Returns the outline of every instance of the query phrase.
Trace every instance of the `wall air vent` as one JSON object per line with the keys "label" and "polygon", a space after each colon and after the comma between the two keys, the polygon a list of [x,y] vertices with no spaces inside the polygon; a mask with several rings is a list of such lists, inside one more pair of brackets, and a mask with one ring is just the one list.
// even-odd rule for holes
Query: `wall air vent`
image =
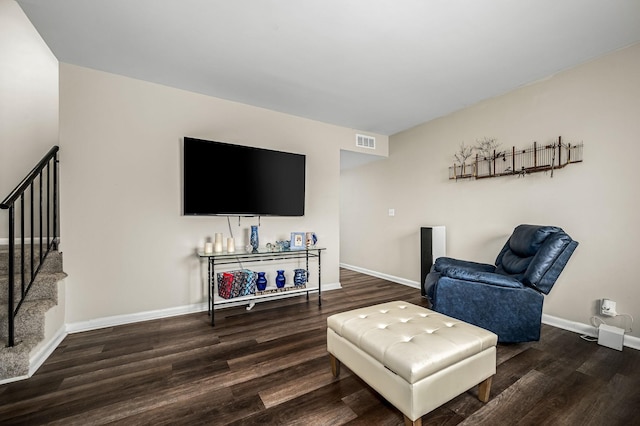
{"label": "wall air vent", "polygon": [[375,149],[375,137],[358,134],[356,134],[356,146],[359,147],[366,148]]}

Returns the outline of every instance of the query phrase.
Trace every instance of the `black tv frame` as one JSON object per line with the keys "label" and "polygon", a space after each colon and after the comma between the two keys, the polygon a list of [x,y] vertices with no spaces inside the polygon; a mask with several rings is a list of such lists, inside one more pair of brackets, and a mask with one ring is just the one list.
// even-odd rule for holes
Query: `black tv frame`
{"label": "black tv frame", "polygon": [[188,137],[184,137],[183,164],[182,210],[184,215],[259,216],[304,216],[306,191],[306,155],[300,154]]}

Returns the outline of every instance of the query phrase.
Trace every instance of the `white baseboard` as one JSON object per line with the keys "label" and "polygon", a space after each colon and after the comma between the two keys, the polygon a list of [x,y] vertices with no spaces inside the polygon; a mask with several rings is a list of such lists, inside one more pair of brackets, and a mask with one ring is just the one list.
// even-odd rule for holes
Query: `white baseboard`
{"label": "white baseboard", "polygon": [[49,341],[44,345],[35,353],[30,355],[29,360],[29,370],[27,375],[19,376],[6,379],[0,380],[0,385],[2,385],[27,379],[33,376],[33,375],[48,358],[67,335],[67,334],[63,325]]}
{"label": "white baseboard", "polygon": [[[545,314],[542,314],[542,323],[569,331],[594,337],[597,337],[597,329],[589,324],[584,324]],[[420,285],[418,282],[382,273],[351,265],[341,263],[340,267],[390,281],[419,289]],[[640,338],[632,336],[625,335],[623,345],[640,351]]]}
{"label": "white baseboard", "polygon": [[14,382],[20,381],[23,380],[28,379],[32,376],[28,375],[23,375],[25,376],[20,376],[14,377],[7,379],[0,380],[0,385],[8,384]]}
{"label": "white baseboard", "polygon": [[140,322],[150,320],[159,319],[199,312],[207,311],[207,303],[201,303],[177,307],[142,312],[130,314],[119,315],[93,319],[92,320],[70,323],[66,325],[67,332],[71,334],[81,332],[88,331],[115,326]]}
{"label": "white baseboard", "polygon": [[416,281],[414,281],[399,277],[386,274],[347,264],[340,263],[340,267],[372,276],[379,278],[411,287],[415,288],[420,289],[420,284]]}
{"label": "white baseboard", "polygon": [[[98,329],[150,320],[167,318],[175,316],[207,311],[208,307],[206,302],[178,307],[149,311],[131,314],[127,314],[100,318],[67,324],[66,331],[70,334]],[[323,285],[322,292],[334,290],[341,288],[340,283],[331,283]],[[216,308],[216,309],[243,305],[247,305],[252,301],[243,301],[236,303],[230,303]],[[262,299],[255,302],[260,303],[278,298],[274,297],[270,299]],[[283,297],[292,297],[283,294]]]}
{"label": "white baseboard", "polygon": [[[598,332],[597,328],[592,326],[592,325],[580,323],[557,317],[546,314],[542,314],[542,322],[545,324],[591,337],[598,337]],[[624,335],[624,346],[638,350],[640,350],[640,338],[634,336]]]}
{"label": "white baseboard", "polygon": [[51,339],[35,354],[31,354],[29,364],[29,378],[33,375],[48,358],[68,334],[64,325],[62,325]]}

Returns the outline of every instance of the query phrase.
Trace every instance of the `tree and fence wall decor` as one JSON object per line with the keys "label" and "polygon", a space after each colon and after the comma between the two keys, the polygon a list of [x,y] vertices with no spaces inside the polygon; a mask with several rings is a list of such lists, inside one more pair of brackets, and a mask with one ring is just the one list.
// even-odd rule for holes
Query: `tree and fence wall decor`
{"label": "tree and fence wall decor", "polygon": [[454,180],[469,178],[477,179],[484,178],[515,175],[523,178],[526,174],[538,172],[550,172],[550,176],[553,177],[554,170],[562,168],[570,164],[582,162],[583,158],[583,143],[572,144],[563,142],[561,137],[552,143],[542,144],[535,141],[531,147],[524,149],[518,149],[514,146],[509,150],[501,150],[500,145],[495,138],[484,138],[476,141],[476,146],[466,146],[463,142],[454,156],[455,161],[452,167],[449,167],[449,178]]}

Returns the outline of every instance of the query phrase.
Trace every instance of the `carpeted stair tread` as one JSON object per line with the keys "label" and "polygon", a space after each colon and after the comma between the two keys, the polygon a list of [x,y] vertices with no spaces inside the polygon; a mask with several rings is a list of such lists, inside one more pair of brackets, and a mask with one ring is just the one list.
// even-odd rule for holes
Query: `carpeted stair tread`
{"label": "carpeted stair tread", "polygon": [[12,347],[0,346],[0,376],[0,380],[4,380],[28,375],[29,371],[29,365],[30,351],[39,343],[40,339],[29,336],[14,344],[16,345]]}
{"label": "carpeted stair tread", "polygon": [[[22,305],[15,319],[14,330],[14,335],[17,340],[22,340],[28,336],[32,337],[36,337],[40,339],[44,338],[44,325],[45,313],[50,309],[56,305],[56,302],[50,299],[41,299],[43,300],[25,301]],[[6,341],[8,336],[8,313],[5,312],[0,314],[0,339]]]}
{"label": "carpeted stair tread", "polygon": [[8,329],[7,312],[0,313],[0,356],[0,380],[4,380],[28,375],[29,371],[30,355],[31,350],[44,338],[44,329],[45,313],[57,304],[52,300],[25,301],[15,320],[16,321],[14,330],[15,344],[13,347],[7,347],[6,344],[8,337]]}
{"label": "carpeted stair tread", "polygon": [[[15,319],[14,337],[16,344],[12,347],[7,347],[8,337],[8,316],[7,309],[8,287],[8,249],[4,245],[0,249],[0,381],[29,375],[30,353],[44,338],[46,312],[58,304],[58,282],[68,276],[63,272],[62,253],[55,251],[49,251]],[[14,291],[16,303],[20,300],[21,279],[19,258],[15,260]],[[25,261],[25,279],[30,281],[30,263]],[[39,262],[38,248],[34,247],[35,257],[35,263]],[[30,259],[30,247],[25,247],[25,255]]]}
{"label": "carpeted stair tread", "polygon": [[[47,255],[40,269],[40,272],[55,272],[62,271],[62,253],[55,251],[50,251]],[[8,249],[0,249],[0,276],[8,274]],[[25,264],[23,269],[27,276],[31,274],[30,251],[26,249],[25,254]],[[20,267],[20,251],[18,247],[14,257],[14,272],[19,275]],[[39,251],[36,250],[34,260],[36,268],[39,263]]]}
{"label": "carpeted stair tread", "polygon": [[[28,292],[25,300],[53,299],[57,304],[57,283],[68,275],[63,272],[58,272],[54,273],[39,273],[34,283]],[[8,299],[8,277],[0,275],[0,304],[5,306]],[[14,302],[16,303],[20,300],[21,288],[21,278],[19,275],[14,278]]]}

